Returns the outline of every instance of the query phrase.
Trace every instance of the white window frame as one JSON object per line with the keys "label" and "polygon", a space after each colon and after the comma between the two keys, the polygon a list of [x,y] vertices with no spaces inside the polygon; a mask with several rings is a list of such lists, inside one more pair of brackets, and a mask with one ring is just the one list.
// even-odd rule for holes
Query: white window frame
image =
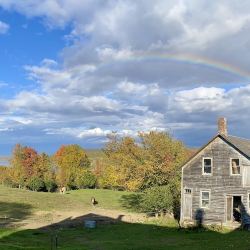
{"label": "white window frame", "polygon": [[[185,187],[184,190],[184,194],[192,195],[193,191],[193,189],[191,188]],[[192,192],[188,193],[186,191],[187,189],[191,191]]]}
{"label": "white window frame", "polygon": [[[206,175],[211,176],[213,173],[213,158],[211,157],[203,157],[202,160],[202,175]],[[210,159],[211,161],[211,173],[205,173],[204,170],[204,160],[206,159]]]}
{"label": "white window frame", "polygon": [[[242,169],[241,162],[240,158],[235,158],[237,157],[233,158],[230,158],[230,175],[233,176],[241,176],[242,174]],[[240,174],[233,174],[232,171],[232,160],[234,160],[237,159],[239,160]]]}
{"label": "white window frame", "polygon": [[250,171],[250,166],[241,166],[242,174],[242,186],[245,187],[249,188],[250,186],[250,182],[247,186],[246,182],[246,178],[248,171],[248,167]]}
{"label": "white window frame", "polygon": [[[211,201],[211,190],[209,189],[210,190],[206,189],[202,189],[201,191],[200,189],[200,208],[206,209],[210,209]],[[209,194],[209,202],[208,207],[203,207],[202,204],[202,193],[204,192],[208,192]]]}
{"label": "white window frame", "polygon": [[247,202],[248,212],[250,212],[250,190],[247,194]]}

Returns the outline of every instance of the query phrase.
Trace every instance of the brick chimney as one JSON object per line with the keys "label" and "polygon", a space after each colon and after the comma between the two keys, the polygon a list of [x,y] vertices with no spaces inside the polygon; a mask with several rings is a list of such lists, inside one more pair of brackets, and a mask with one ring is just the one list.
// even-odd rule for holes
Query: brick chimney
{"label": "brick chimney", "polygon": [[226,136],[228,135],[227,126],[227,122],[226,118],[222,117],[218,119],[218,133],[222,135]]}

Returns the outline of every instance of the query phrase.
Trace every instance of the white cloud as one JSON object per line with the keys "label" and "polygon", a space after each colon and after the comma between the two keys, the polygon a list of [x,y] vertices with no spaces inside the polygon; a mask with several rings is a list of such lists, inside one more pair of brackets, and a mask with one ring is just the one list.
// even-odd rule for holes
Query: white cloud
{"label": "white cloud", "polygon": [[146,85],[133,83],[131,82],[124,81],[118,84],[118,90],[119,90],[125,93],[132,94],[140,94],[144,95],[142,94],[147,90],[147,86]]}
{"label": "white cloud", "polygon": [[4,34],[8,32],[9,28],[9,25],[7,23],[0,21],[0,34]]}
{"label": "white cloud", "polygon": [[203,87],[200,87],[189,90],[186,90],[180,91],[174,94],[173,97],[171,105],[173,109],[181,109],[189,113],[200,111],[204,112],[209,111],[219,111],[227,109],[231,104],[231,100],[227,97],[227,94],[224,89],[212,87],[210,88]]}
{"label": "white cloud", "polygon": [[[37,129],[51,135],[66,135],[80,139],[95,137],[105,137],[109,132],[114,130],[123,135],[136,135],[137,131],[145,131],[156,129],[163,131],[170,129],[179,133],[210,128],[219,115],[226,115],[233,120],[241,113],[241,122],[248,124],[250,93],[250,85],[244,86],[248,80],[247,74],[250,70],[250,60],[248,53],[250,46],[248,35],[250,31],[250,4],[232,1],[194,1],[175,0],[165,1],[159,0],[153,1],[118,1],[62,0],[28,1],[0,0],[0,7],[10,11],[16,11],[29,17],[41,17],[46,26],[52,29],[71,27],[71,32],[65,36],[71,41],[60,53],[60,61],[44,58],[40,64],[24,66],[29,79],[35,81],[36,85],[31,91],[23,90],[14,97],[7,100],[0,100],[0,107],[5,113],[3,126],[13,129],[19,126]],[[5,23],[5,32],[7,32],[9,26]],[[242,86],[232,85],[227,86],[228,82]]]}

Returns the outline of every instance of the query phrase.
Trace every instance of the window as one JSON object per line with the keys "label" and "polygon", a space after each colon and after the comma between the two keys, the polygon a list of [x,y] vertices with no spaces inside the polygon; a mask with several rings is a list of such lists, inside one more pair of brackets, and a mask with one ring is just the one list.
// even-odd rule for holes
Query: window
{"label": "window", "polygon": [[250,193],[248,193],[248,211],[250,211]]}
{"label": "window", "polygon": [[206,175],[211,175],[212,173],[212,158],[203,158],[203,174]]}
{"label": "window", "polygon": [[191,194],[191,189],[187,188],[185,188],[185,194]]}
{"label": "window", "polygon": [[240,160],[238,159],[231,159],[230,168],[231,166],[231,175],[240,175]]}
{"label": "window", "polygon": [[201,205],[200,203],[201,208],[209,208],[210,204],[210,191],[201,191]]}
{"label": "window", "polygon": [[243,187],[250,187],[250,166],[245,166],[241,168],[241,173],[243,176]]}

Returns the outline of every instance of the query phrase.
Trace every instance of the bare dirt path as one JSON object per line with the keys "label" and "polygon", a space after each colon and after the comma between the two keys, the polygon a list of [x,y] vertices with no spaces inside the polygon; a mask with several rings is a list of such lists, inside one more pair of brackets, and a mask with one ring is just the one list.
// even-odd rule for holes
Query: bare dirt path
{"label": "bare dirt path", "polygon": [[146,216],[143,214],[124,212],[125,211],[112,210],[97,208],[92,208],[92,209],[81,211],[54,211],[52,212],[38,211],[22,221],[12,222],[12,226],[24,229],[34,229],[52,226],[60,227],[67,226],[83,225],[85,220],[94,220],[101,224],[114,223],[121,221],[131,223],[141,223],[146,220]]}

